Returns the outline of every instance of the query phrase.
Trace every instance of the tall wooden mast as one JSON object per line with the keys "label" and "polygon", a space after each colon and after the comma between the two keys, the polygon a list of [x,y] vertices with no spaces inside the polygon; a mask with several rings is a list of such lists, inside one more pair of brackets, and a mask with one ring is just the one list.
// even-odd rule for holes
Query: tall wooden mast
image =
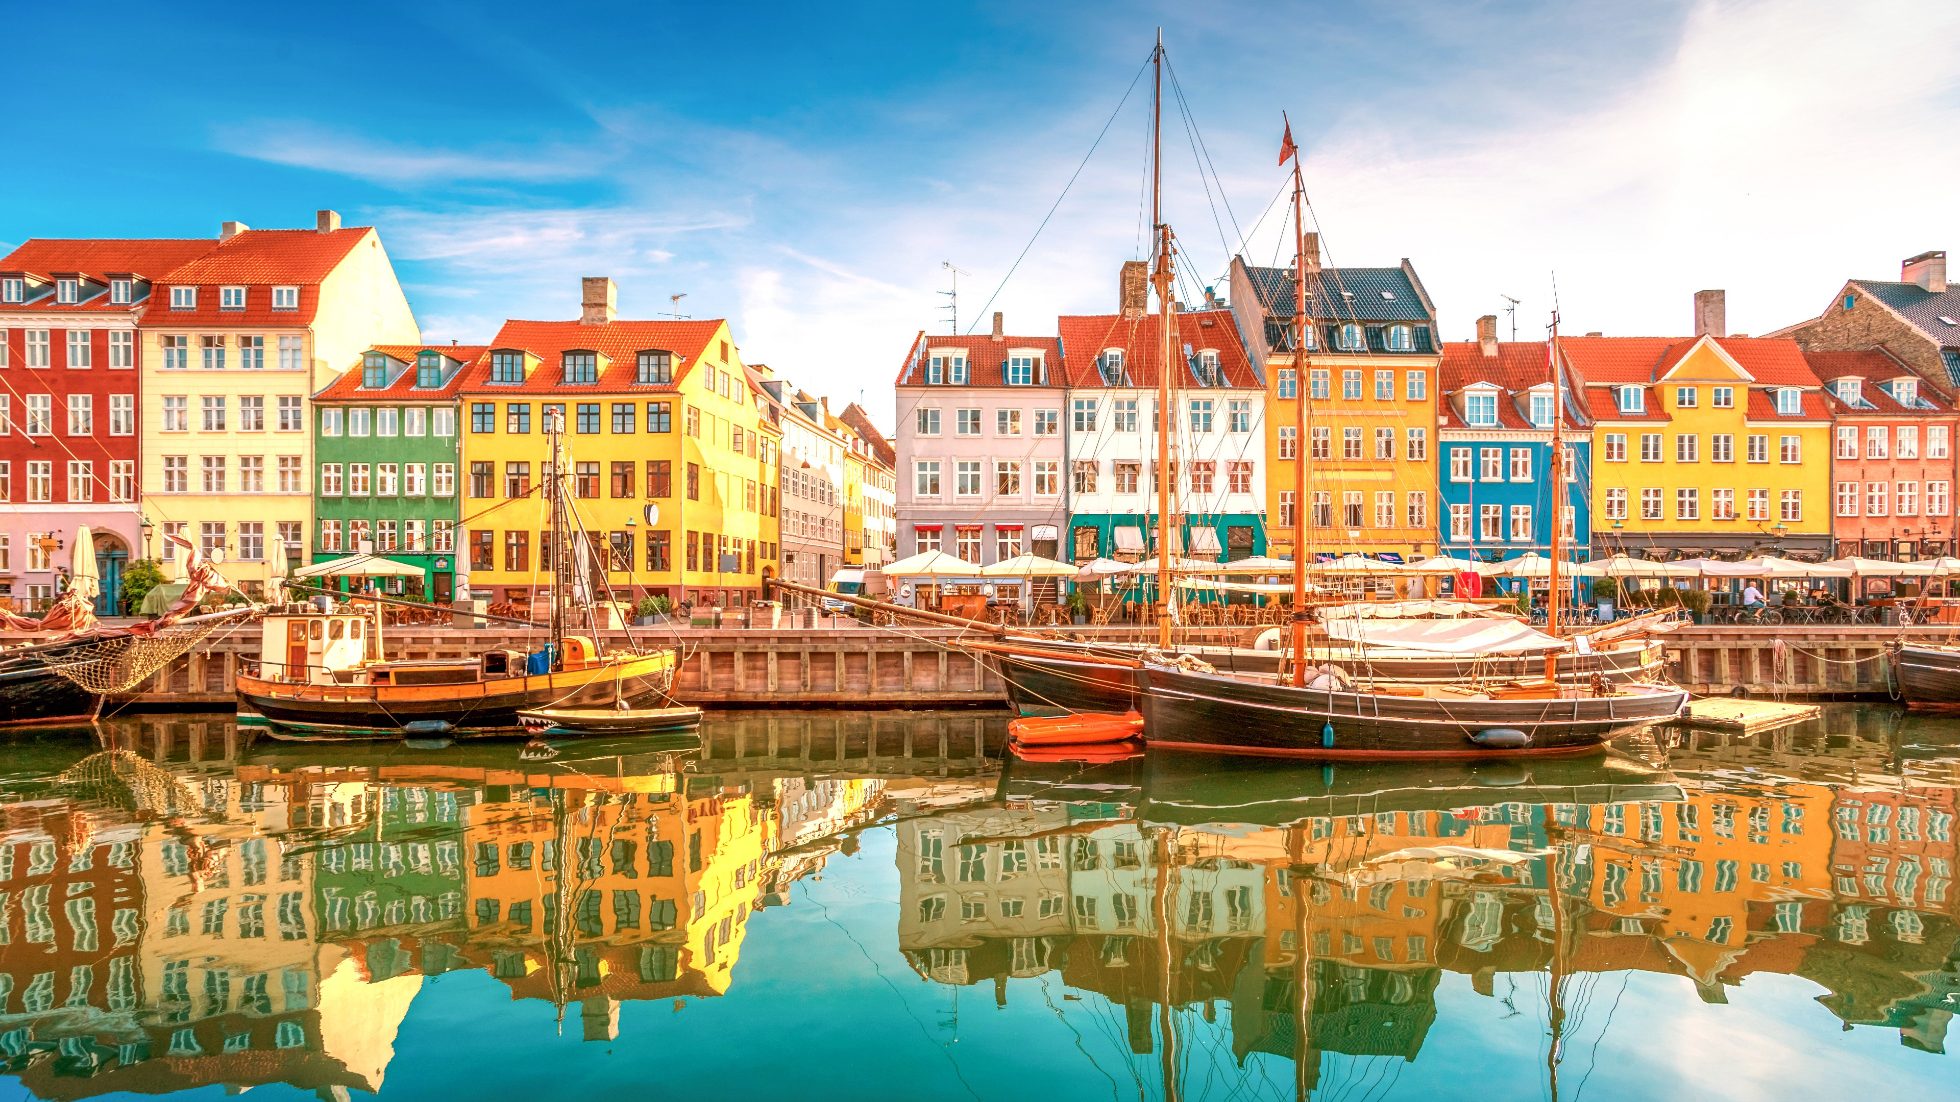
{"label": "tall wooden mast", "polygon": [[1174,423],[1171,382],[1175,349],[1175,314],[1172,301],[1173,280],[1170,231],[1162,216],[1161,129],[1163,46],[1160,27],[1153,56],[1152,221],[1156,252],[1152,277],[1159,300],[1161,346],[1159,350],[1159,388],[1157,419],[1157,468],[1158,500],[1157,547],[1158,647],[1168,649],[1172,643],[1172,570],[1171,510],[1174,473],[1171,466],[1170,436]]}
{"label": "tall wooden mast", "polygon": [[[1551,441],[1549,464],[1550,468],[1552,515],[1550,519],[1547,614],[1547,631],[1556,636],[1560,631],[1562,602],[1561,584],[1563,515],[1569,492],[1565,479],[1563,432],[1563,389],[1558,338],[1558,314],[1554,309],[1548,344],[1548,367],[1553,387]],[[1557,651],[1546,654],[1546,678],[1556,681]]]}
{"label": "tall wooden mast", "polygon": [[1304,188],[1297,148],[1292,140],[1287,120],[1281,155],[1291,155],[1294,190],[1296,249],[1294,332],[1295,415],[1296,445],[1293,465],[1295,494],[1292,529],[1293,555],[1293,608],[1291,624],[1292,685],[1304,686],[1306,677],[1306,643],[1307,631],[1306,594],[1308,433],[1307,429],[1308,365],[1306,350],[1307,318],[1306,313],[1307,279],[1318,272],[1318,256],[1308,261],[1304,223]]}
{"label": "tall wooden mast", "polygon": [[563,644],[567,629],[569,594],[577,576],[573,556],[577,549],[570,542],[565,503],[566,454],[563,439],[564,426],[562,414],[556,414],[547,407],[544,426],[550,447],[550,456],[544,486],[547,502],[552,558],[552,586],[549,627],[553,669],[563,662]]}

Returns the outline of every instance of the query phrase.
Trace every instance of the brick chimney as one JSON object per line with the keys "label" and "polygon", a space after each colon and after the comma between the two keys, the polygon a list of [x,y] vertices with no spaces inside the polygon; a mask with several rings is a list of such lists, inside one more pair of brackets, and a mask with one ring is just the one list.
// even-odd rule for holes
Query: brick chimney
{"label": "brick chimney", "polygon": [[1694,336],[1699,337],[1704,336],[1723,337],[1727,336],[1725,301],[1725,291],[1718,289],[1697,291],[1694,296]]}
{"label": "brick chimney", "polygon": [[1119,298],[1120,312],[1124,317],[1134,319],[1143,317],[1147,313],[1148,299],[1148,268],[1144,261],[1132,260],[1122,263],[1119,280]]}
{"label": "brick chimney", "polygon": [[1488,314],[1477,318],[1477,337],[1484,358],[1495,358],[1498,354],[1497,317],[1493,314]]}
{"label": "brick chimney", "polygon": [[993,323],[991,337],[992,341],[999,342],[1004,340],[1004,322],[1003,311],[994,311],[992,319]]}
{"label": "brick chimney", "polygon": [[1903,282],[1912,283],[1931,293],[1943,293],[1948,289],[1946,270],[1946,253],[1942,250],[1932,250],[1903,261],[1901,278]]}
{"label": "brick chimney", "polygon": [[1317,232],[1309,232],[1304,235],[1304,261],[1305,269],[1310,273],[1319,273],[1321,266],[1320,246]]}
{"label": "brick chimney", "polygon": [[226,221],[221,224],[219,241],[226,241],[251,228],[241,221]]}
{"label": "brick chimney", "polygon": [[582,308],[580,320],[582,324],[591,325],[607,324],[614,320],[616,300],[616,288],[610,277],[583,277],[582,282]]}
{"label": "brick chimney", "polygon": [[337,231],[341,228],[341,218],[337,211],[323,209],[316,212],[316,230],[321,233],[331,233]]}

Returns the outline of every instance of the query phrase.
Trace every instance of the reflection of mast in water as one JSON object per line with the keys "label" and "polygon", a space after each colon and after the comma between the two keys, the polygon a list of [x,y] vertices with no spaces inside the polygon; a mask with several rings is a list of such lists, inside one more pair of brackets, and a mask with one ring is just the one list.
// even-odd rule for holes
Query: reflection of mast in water
{"label": "reflection of mast in water", "polygon": [[1175,848],[1172,842],[1174,826],[1157,827],[1155,841],[1157,873],[1153,887],[1153,910],[1157,929],[1162,980],[1159,1017],[1160,1038],[1159,1049],[1165,1102],[1175,1102],[1177,1095],[1173,977],[1173,946],[1169,903],[1171,878],[1176,870]]}

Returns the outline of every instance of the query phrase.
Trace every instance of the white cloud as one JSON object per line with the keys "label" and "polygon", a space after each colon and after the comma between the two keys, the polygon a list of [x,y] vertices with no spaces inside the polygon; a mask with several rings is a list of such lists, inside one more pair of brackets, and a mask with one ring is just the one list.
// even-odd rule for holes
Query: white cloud
{"label": "white cloud", "polygon": [[557,182],[592,178],[606,171],[612,158],[599,149],[550,144],[479,150],[462,150],[400,144],[337,132],[287,120],[268,120],[257,123],[224,128],[215,135],[214,145],[223,152],[272,163],[315,170],[396,186],[436,183],[522,183]]}

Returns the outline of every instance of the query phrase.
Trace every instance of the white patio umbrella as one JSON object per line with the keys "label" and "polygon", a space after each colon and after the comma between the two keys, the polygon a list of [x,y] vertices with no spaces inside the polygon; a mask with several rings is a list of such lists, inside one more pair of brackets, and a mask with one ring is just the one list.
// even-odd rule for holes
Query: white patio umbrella
{"label": "white patio umbrella", "polygon": [[1329,574],[1408,574],[1406,566],[1368,557],[1355,553],[1348,553],[1326,562],[1310,563],[1308,569],[1314,572]]}
{"label": "white patio umbrella", "polygon": [[1917,563],[1904,563],[1858,557],[1853,556],[1835,560],[1823,565],[1844,569],[1848,573],[1834,576],[1885,577],[1923,577],[1932,575],[1935,570]]}
{"label": "white patio umbrella", "polygon": [[294,578],[311,578],[333,576],[423,578],[425,572],[422,568],[375,555],[357,554],[306,566],[292,572]]}
{"label": "white patio umbrella", "polygon": [[1072,564],[1031,554],[1021,555],[982,567],[979,573],[983,577],[1001,577],[1016,578],[1039,577],[1057,578],[1078,576],[1078,568]]}
{"label": "white patio umbrella", "polygon": [[[1552,559],[1532,552],[1497,565],[1503,568],[1494,572],[1501,576],[1517,578],[1550,578]],[[1605,572],[1594,564],[1568,561],[1560,564],[1560,574],[1562,578],[1592,578],[1605,576]]]}
{"label": "white patio umbrella", "polygon": [[1408,573],[1439,574],[1478,573],[1485,564],[1469,559],[1446,556],[1434,556],[1410,564],[1404,568]]}
{"label": "white patio umbrella", "polygon": [[1920,560],[1915,565],[1927,568],[1930,572],[1930,576],[1941,576],[1953,574],[1960,574],[1960,558],[1949,556]]}
{"label": "white patio umbrella", "polygon": [[[1173,558],[1170,563],[1170,568],[1173,573],[1218,573],[1220,564],[1204,560],[1185,558]],[[1141,574],[1155,574],[1159,569],[1157,557],[1153,557],[1134,564],[1126,564],[1127,568],[1126,573]]]}
{"label": "white patio umbrella", "polygon": [[1821,577],[1850,577],[1852,572],[1828,563],[1808,563],[1776,556],[1759,556],[1754,558],[1733,562],[1707,560],[1703,567],[1704,576],[1715,578],[1744,578],[1789,579]]}
{"label": "white patio umbrella", "polygon": [[1616,577],[1627,576],[1640,577],[1689,578],[1702,576],[1700,568],[1679,563],[1664,563],[1620,553],[1603,560],[1594,560],[1592,565],[1601,570],[1601,576]]}
{"label": "white patio umbrella", "polygon": [[915,555],[884,566],[881,571],[889,577],[976,577],[980,575],[981,567],[941,551],[933,550]]}
{"label": "white patio umbrella", "polygon": [[80,596],[92,603],[101,595],[101,584],[91,529],[87,525],[77,526],[72,542],[70,586]]}
{"label": "white patio umbrella", "polygon": [[1223,575],[1249,575],[1290,574],[1293,568],[1293,560],[1259,556],[1218,563],[1208,572]]}
{"label": "white patio umbrella", "polygon": [[1099,557],[1091,560],[1078,568],[1076,572],[1079,579],[1086,580],[1095,580],[1110,576],[1130,573],[1134,564],[1112,559]]}

